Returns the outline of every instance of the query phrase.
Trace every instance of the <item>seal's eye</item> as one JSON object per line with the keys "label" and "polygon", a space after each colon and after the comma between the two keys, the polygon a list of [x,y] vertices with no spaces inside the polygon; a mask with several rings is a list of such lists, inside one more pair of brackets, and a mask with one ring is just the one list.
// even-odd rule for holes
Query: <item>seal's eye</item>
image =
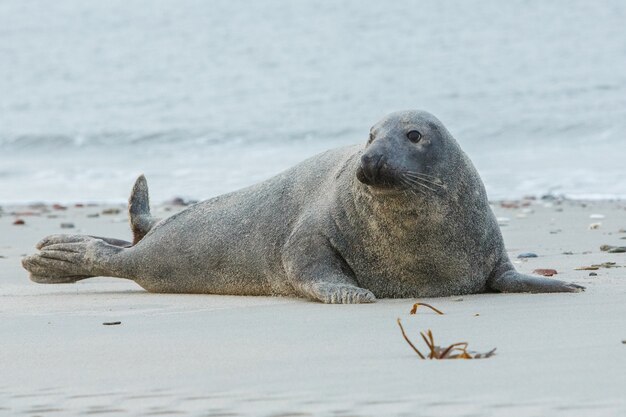
{"label": "seal's eye", "polygon": [[421,133],[415,130],[414,130],[407,132],[407,137],[411,142],[415,143],[419,142],[422,136]]}

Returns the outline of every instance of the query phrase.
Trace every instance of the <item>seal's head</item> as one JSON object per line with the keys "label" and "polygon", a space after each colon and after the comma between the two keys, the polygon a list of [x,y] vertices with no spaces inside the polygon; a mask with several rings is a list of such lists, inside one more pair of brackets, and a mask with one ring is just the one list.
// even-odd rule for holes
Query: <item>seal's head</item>
{"label": "seal's head", "polygon": [[425,192],[438,190],[443,187],[441,177],[446,166],[450,168],[453,157],[459,153],[458,145],[440,121],[428,112],[410,110],[391,113],[381,120],[371,128],[369,140],[362,154],[356,176],[359,181],[374,189],[385,190],[397,190],[416,189]]}

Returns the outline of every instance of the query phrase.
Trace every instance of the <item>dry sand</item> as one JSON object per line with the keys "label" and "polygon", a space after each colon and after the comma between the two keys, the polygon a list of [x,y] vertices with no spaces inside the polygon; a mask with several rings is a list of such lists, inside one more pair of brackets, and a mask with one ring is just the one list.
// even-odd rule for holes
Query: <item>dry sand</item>
{"label": "dry sand", "polygon": [[[32,284],[18,262],[43,235],[65,232],[130,237],[124,213],[87,217],[104,210],[97,206],[43,212],[39,209],[4,207],[0,223],[0,415],[88,415],[291,416],[310,415],[333,416],[621,416],[626,415],[626,327],[626,254],[600,252],[601,244],[625,245],[626,204],[617,202],[578,202],[548,203],[537,200],[527,207],[511,208],[494,207],[498,217],[511,218],[502,229],[512,258],[523,252],[535,252],[540,256],[516,263],[519,270],[529,273],[538,268],[555,268],[559,278],[585,285],[588,291],[578,294],[489,294],[422,300],[446,312],[443,317],[421,308],[414,317],[407,314],[415,300],[383,300],[371,305],[325,305],[289,298],[148,294],[131,281],[99,278],[68,285]],[[468,341],[472,350],[485,351],[497,346],[497,356],[481,360],[420,361],[402,339],[395,321],[400,316],[410,336],[418,343],[418,331],[431,329],[440,344]],[[574,268],[610,261],[623,268],[599,269],[595,277]],[[13,211],[34,211],[37,215],[22,215],[26,225],[15,226]],[[73,222],[75,229],[60,229],[63,222]],[[121,321],[120,325],[104,327],[103,322]],[[603,223],[598,229],[590,230],[590,223]],[[604,219],[591,219],[592,214],[603,214]]]}

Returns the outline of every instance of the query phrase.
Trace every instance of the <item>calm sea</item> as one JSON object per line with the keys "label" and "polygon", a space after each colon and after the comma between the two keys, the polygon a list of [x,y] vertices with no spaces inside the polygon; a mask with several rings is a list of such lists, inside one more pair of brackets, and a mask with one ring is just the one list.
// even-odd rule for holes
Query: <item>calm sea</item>
{"label": "calm sea", "polygon": [[493,199],[551,192],[581,198],[626,197],[626,1],[395,1],[160,0],[56,1],[4,0],[0,2],[0,202],[53,201],[124,201],[137,174],[146,173],[156,202],[176,196],[202,199],[257,182],[327,148],[366,141],[370,125],[389,111],[411,108],[429,110],[444,122],[476,164]]}

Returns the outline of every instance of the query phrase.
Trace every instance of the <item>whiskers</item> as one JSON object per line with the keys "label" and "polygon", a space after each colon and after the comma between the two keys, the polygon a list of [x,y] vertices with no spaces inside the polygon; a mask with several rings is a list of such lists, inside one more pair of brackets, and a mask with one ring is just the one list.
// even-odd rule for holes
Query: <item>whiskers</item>
{"label": "whiskers", "polygon": [[440,178],[431,175],[410,171],[404,171],[400,173],[400,180],[403,185],[407,187],[407,191],[417,196],[419,192],[422,195],[427,196],[431,193],[437,193],[446,189],[445,185]]}

